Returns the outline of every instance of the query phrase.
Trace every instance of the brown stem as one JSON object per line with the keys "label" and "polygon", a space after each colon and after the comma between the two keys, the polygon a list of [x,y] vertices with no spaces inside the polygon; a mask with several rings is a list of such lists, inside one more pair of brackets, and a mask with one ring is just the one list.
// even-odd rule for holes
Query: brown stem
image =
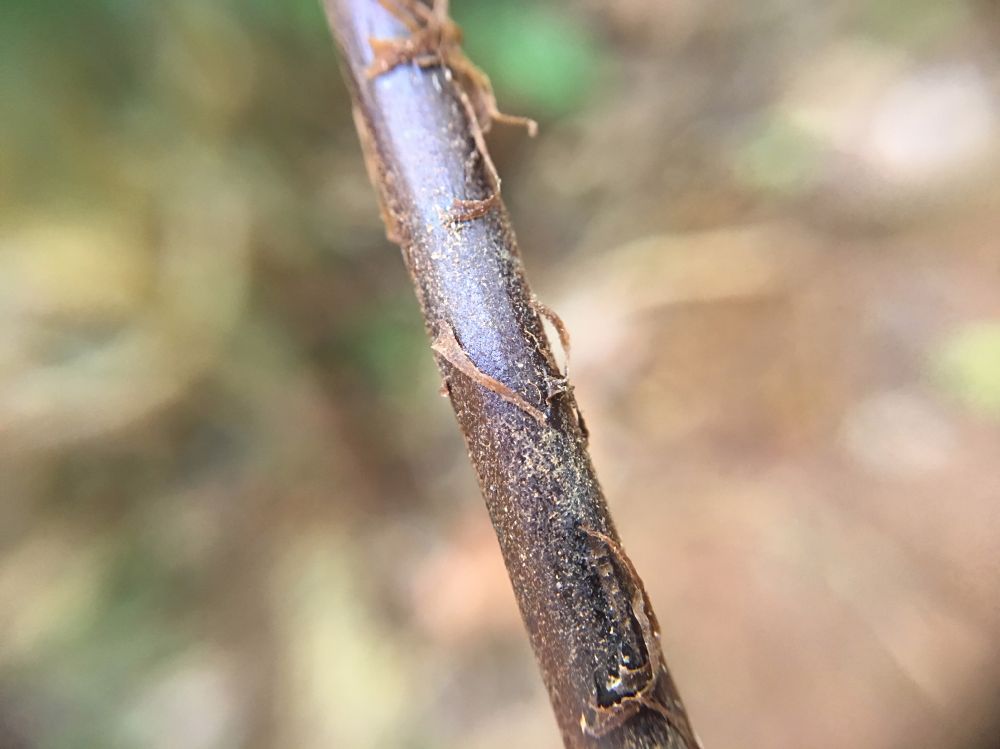
{"label": "brown stem", "polygon": [[[420,47],[421,59],[392,65],[376,65],[371,39],[404,38],[415,32],[413,18],[430,15],[414,12],[409,29],[378,0],[325,0],[326,11],[342,55],[360,138],[390,238],[400,244],[419,299],[433,348],[482,490],[521,611],[567,748],[694,748],[698,745],[661,654],[656,618],[632,564],[624,554],[591,463],[573,395],[558,370],[525,276],[505,205],[492,197],[498,184],[483,146],[474,92],[462,87],[480,78],[471,69],[452,70],[467,60]],[[482,200],[483,211],[456,217],[455,208]],[[413,9],[412,0],[397,4]]]}

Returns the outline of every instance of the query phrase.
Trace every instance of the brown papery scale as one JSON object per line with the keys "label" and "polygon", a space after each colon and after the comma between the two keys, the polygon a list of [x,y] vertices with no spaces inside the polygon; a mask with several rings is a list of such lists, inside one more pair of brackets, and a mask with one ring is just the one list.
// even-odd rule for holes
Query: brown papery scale
{"label": "brown papery scale", "polygon": [[417,293],[434,353],[466,443],[566,748],[694,749],[699,746],[661,653],[659,626],[642,584],[617,535],[587,451],[585,432],[571,387],[556,365],[540,315],[551,320],[566,350],[569,334],[558,317],[534,298],[528,286],[495,169],[483,136],[494,122],[522,125],[533,135],[534,122],[500,113],[488,79],[460,50],[461,32],[449,17],[446,1],[428,5],[416,0],[324,0],[327,14],[341,53],[362,148],[390,239],[400,245]]}

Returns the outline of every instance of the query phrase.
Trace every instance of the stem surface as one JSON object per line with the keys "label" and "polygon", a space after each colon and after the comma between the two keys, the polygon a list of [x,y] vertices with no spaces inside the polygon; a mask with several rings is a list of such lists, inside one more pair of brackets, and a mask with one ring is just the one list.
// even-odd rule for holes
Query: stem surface
{"label": "stem surface", "polygon": [[372,79],[365,73],[373,61],[371,39],[406,38],[409,30],[376,0],[324,0],[327,14],[341,53],[361,144],[390,238],[399,243],[413,281],[440,370],[473,464],[566,747],[577,748],[692,748],[698,746],[660,651],[656,620],[639,579],[621,547],[587,451],[586,436],[573,395],[554,361],[534,298],[528,286],[506,208],[499,200],[481,217],[455,221],[457,201],[484,200],[493,193],[493,181],[479,141],[468,97],[445,65],[402,64]]}

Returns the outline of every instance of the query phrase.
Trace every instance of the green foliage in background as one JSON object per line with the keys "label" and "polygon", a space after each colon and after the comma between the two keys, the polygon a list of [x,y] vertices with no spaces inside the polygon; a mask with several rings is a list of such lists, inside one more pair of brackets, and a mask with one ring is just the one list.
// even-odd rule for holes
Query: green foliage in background
{"label": "green foliage in background", "polygon": [[153,549],[148,534],[125,532],[58,555],[67,569],[49,581],[40,581],[21,616],[28,621],[44,612],[48,627],[32,632],[18,661],[22,684],[29,699],[46,703],[52,718],[41,731],[42,746],[57,749],[84,749],[97,746],[109,748],[136,746],[124,719],[145,675],[180,652],[187,642],[179,627],[177,614],[187,606],[184,578]]}
{"label": "green foliage in background", "polygon": [[942,347],[936,352],[933,363],[936,377],[944,389],[973,411],[995,418],[1000,418],[1000,322],[981,322],[962,327],[946,339]]}
{"label": "green foliage in background", "polygon": [[738,175],[745,183],[756,189],[783,194],[795,193],[807,187],[820,170],[821,146],[816,139],[779,112],[774,112],[756,127],[736,154],[735,164]]}
{"label": "green foliage in background", "polygon": [[968,22],[969,12],[968,4],[963,0],[880,0],[859,3],[860,17],[859,21],[862,33],[877,40],[904,47],[922,47],[945,37]]}
{"label": "green foliage in background", "polygon": [[355,311],[349,319],[340,321],[327,347],[321,353],[331,361],[351,361],[361,380],[371,389],[401,407],[412,401],[413,377],[421,364],[429,365],[431,360],[427,353],[426,337],[416,303],[408,292],[405,296],[377,299]]}
{"label": "green foliage in background", "polygon": [[506,1],[453,2],[455,19],[464,28],[466,52],[490,76],[500,98],[501,110],[511,110],[504,97],[513,98],[524,110],[515,113],[538,117],[550,117],[572,113],[584,104],[600,78],[607,61],[594,35],[574,17],[549,4],[514,0]]}

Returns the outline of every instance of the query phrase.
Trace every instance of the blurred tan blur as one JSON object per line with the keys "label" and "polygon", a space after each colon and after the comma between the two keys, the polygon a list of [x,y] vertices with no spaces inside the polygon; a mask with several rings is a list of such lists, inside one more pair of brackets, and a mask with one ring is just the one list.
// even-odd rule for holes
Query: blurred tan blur
{"label": "blurred tan blur", "polygon": [[[460,436],[444,400],[399,252],[384,239],[324,20],[315,0],[4,1],[0,14],[0,749],[306,749],[558,747],[559,741]],[[1000,10],[990,0],[550,0],[454,0],[471,55],[491,74],[504,109],[542,121],[537,141],[498,127],[490,140],[537,294],[562,314],[575,340],[571,368],[612,512],[658,610],[667,655],[705,745],[713,749],[996,749],[1000,742]]]}

